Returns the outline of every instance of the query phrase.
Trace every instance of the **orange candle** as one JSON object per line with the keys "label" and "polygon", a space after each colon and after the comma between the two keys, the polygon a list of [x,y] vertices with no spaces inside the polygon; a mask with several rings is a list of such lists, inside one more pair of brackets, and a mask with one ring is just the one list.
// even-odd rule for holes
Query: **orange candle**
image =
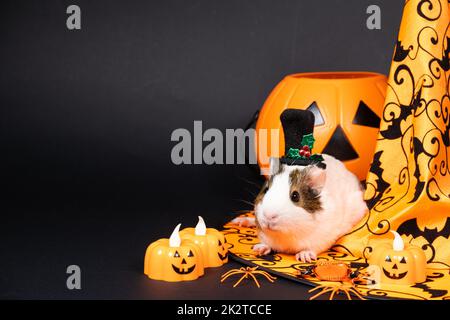
{"label": "orange candle", "polygon": [[196,244],[201,250],[205,267],[217,267],[222,265],[228,261],[228,249],[224,235],[219,231],[213,228],[206,228],[206,224],[201,216],[198,216],[199,220],[195,228],[186,228],[181,231],[180,235],[183,240],[190,240]]}
{"label": "orange candle", "polygon": [[169,239],[160,239],[149,245],[146,251],[144,262],[144,273],[151,279],[168,281],[170,282],[195,280],[204,274],[204,267],[202,253],[199,247],[194,243],[186,239],[181,239],[179,231],[181,224],[178,224]]}
{"label": "orange candle", "polygon": [[378,266],[381,270],[381,282],[384,283],[404,285],[411,285],[417,283],[424,282],[426,279],[426,259],[424,251],[419,247],[411,245],[405,245],[403,240],[397,232],[391,231],[394,235],[394,239],[392,243],[381,243],[375,246],[374,250],[369,259],[369,263]]}

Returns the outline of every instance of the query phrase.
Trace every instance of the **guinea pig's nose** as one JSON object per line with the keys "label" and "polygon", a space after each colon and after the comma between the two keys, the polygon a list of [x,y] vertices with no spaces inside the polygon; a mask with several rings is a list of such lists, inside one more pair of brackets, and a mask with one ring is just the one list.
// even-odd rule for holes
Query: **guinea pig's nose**
{"label": "guinea pig's nose", "polygon": [[266,219],[270,221],[273,221],[277,219],[278,218],[278,214],[273,212],[266,212],[265,215]]}

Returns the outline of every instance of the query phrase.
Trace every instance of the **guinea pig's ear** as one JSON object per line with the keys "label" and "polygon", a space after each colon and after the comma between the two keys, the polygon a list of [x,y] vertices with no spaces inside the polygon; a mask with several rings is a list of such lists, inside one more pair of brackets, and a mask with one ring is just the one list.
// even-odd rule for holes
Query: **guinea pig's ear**
{"label": "guinea pig's ear", "polygon": [[320,192],[323,188],[325,184],[326,178],[326,170],[322,169],[317,166],[313,166],[309,169],[308,176],[308,184],[311,188]]}
{"label": "guinea pig's ear", "polygon": [[280,162],[279,158],[275,157],[270,157],[269,164],[269,170],[268,175],[270,176],[274,175],[278,173],[280,168]]}

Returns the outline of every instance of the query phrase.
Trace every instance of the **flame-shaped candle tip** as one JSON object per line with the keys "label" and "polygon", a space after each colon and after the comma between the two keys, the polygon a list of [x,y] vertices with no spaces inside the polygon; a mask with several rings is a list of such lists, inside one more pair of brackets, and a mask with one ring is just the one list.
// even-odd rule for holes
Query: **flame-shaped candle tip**
{"label": "flame-shaped candle tip", "polygon": [[390,230],[392,231],[390,232],[394,234],[393,246],[393,250],[396,251],[400,251],[404,250],[404,244],[403,240],[399,234],[395,231]]}
{"label": "flame-shaped candle tip", "polygon": [[169,246],[172,247],[179,247],[181,244],[181,239],[179,234],[179,230],[181,225],[181,223],[176,226],[171,235],[169,241]]}
{"label": "flame-shaped candle tip", "polygon": [[200,236],[206,235],[206,225],[202,217],[200,216],[198,216],[198,222],[195,228],[195,235],[202,235]]}

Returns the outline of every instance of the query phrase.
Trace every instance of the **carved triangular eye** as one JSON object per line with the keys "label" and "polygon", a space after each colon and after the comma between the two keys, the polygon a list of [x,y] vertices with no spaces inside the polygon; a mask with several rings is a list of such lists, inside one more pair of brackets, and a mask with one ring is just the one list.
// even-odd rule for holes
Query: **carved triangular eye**
{"label": "carved triangular eye", "polygon": [[174,257],[178,257],[177,258],[181,256],[179,254],[178,251],[175,251]]}
{"label": "carved triangular eye", "polygon": [[221,246],[222,244],[222,243],[219,238],[218,242],[218,246]]}
{"label": "carved triangular eye", "polygon": [[406,262],[406,261],[405,257],[402,257],[401,261],[400,259],[400,263],[401,263],[405,264]]}
{"label": "carved triangular eye", "polygon": [[193,252],[190,250],[187,256],[189,257],[193,257]]}
{"label": "carved triangular eye", "polygon": [[376,114],[362,101],[360,101],[356,114],[352,122],[354,124],[359,125],[376,128],[379,128],[380,124],[380,119],[377,114]]}
{"label": "carved triangular eye", "polygon": [[315,101],[307,108],[307,110],[312,112],[314,114],[315,118],[315,122],[314,125],[316,126],[325,124],[324,119]]}
{"label": "carved triangular eye", "polygon": [[323,153],[331,155],[338,159],[338,160],[345,161],[356,159],[359,157],[357,153],[352,146],[341,126],[337,126],[336,130],[333,132],[332,136],[327,144],[323,150]]}
{"label": "carved triangular eye", "polygon": [[385,261],[388,262],[392,262],[390,256],[386,256]]}

